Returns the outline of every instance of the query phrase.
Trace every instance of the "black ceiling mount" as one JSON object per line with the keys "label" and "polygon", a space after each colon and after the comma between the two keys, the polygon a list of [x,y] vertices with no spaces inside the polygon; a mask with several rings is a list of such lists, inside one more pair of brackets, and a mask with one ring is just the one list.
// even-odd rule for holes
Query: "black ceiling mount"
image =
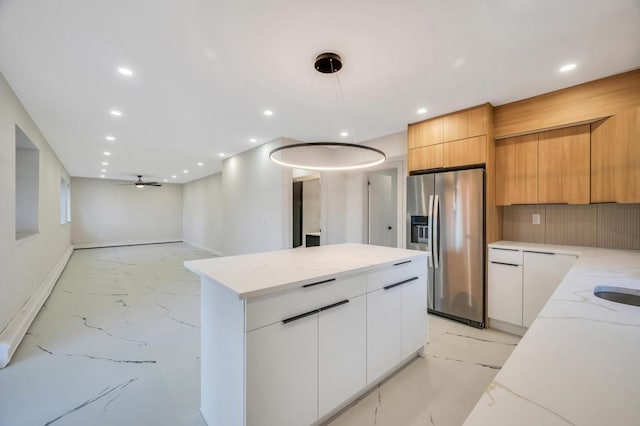
{"label": "black ceiling mount", "polygon": [[315,64],[315,69],[320,72],[327,74],[334,73],[338,71],[342,68],[342,61],[339,55],[335,53],[322,53],[316,57]]}

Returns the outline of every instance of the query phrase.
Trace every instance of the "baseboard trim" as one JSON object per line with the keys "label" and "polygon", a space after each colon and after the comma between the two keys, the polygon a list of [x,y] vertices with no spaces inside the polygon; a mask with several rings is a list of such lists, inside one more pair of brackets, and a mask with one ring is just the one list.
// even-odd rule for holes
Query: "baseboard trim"
{"label": "baseboard trim", "polygon": [[209,252],[214,255],[220,257],[224,256],[223,255],[220,251],[208,248],[192,242],[190,241],[185,241],[187,240],[183,241],[183,242],[199,249]]}
{"label": "baseboard trim", "polygon": [[0,335],[0,368],[6,367],[10,360],[42,306],[49,296],[59,277],[66,266],[75,246],[70,245],[61,258],[54,266],[41,284],[31,296]]}
{"label": "baseboard trim", "polygon": [[494,319],[489,318],[489,328],[496,329],[507,333],[517,335],[522,337],[528,329],[524,327]]}
{"label": "baseboard trim", "polygon": [[147,240],[125,241],[106,242],[86,243],[74,243],[74,249],[84,249],[99,248],[118,247],[122,246],[145,245],[154,244],[177,243],[184,241],[181,239],[169,239],[165,240]]}

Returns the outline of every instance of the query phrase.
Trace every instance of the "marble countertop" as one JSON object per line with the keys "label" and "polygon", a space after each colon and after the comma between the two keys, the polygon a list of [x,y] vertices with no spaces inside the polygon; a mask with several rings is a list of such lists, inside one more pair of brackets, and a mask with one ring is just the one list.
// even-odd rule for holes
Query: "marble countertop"
{"label": "marble countertop", "polygon": [[241,299],[255,297],[320,280],[392,264],[396,262],[419,256],[427,256],[427,252],[360,244],[337,244],[330,245],[215,258],[190,261],[184,263],[185,267],[195,273],[215,280],[238,294]]}
{"label": "marble countertop", "polygon": [[579,255],[578,259],[556,290],[466,420],[465,425],[640,425],[640,319],[640,308],[602,300],[592,295],[595,285],[610,285],[640,289],[640,251],[604,249],[501,241],[489,247],[516,248],[534,251],[549,251]]}

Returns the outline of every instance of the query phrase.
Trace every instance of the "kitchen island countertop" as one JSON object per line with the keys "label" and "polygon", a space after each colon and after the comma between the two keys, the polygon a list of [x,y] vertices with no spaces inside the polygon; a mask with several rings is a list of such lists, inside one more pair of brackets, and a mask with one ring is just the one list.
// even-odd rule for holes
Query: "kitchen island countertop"
{"label": "kitchen island countertop", "polygon": [[378,267],[383,267],[408,258],[427,255],[428,252],[352,243],[340,244],[303,248],[189,261],[184,263],[185,267],[195,273],[212,279],[237,293],[241,299],[256,297],[282,290],[295,287],[326,278],[333,278]]}

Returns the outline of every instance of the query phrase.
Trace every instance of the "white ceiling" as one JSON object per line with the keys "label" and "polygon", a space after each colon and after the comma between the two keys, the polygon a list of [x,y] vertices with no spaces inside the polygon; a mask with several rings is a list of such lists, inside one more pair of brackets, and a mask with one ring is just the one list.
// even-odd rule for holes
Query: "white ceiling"
{"label": "white ceiling", "polygon": [[[139,172],[147,178],[186,182],[221,169],[219,153],[234,154],[253,148],[249,138],[256,138],[258,144],[283,136],[301,140],[340,140],[339,132],[349,129],[348,118],[352,120],[358,142],[404,130],[408,123],[488,101],[497,105],[640,67],[640,0],[315,0],[228,0],[224,1],[172,0],[98,1],[0,0],[0,69],[72,176],[98,177],[105,149],[112,152],[107,178],[134,178]],[[313,68],[314,57],[325,50],[341,54],[345,65],[339,76],[344,94],[344,105],[339,102],[334,76],[319,75]],[[130,67],[136,75],[125,79],[115,71],[120,66]],[[557,68],[572,61],[578,65],[574,71],[562,75]],[[108,110],[118,108],[125,115],[113,119]],[[417,115],[417,107],[429,108],[426,115]],[[272,118],[262,115],[266,108],[274,111]],[[113,134],[118,140],[110,143],[103,138]]]}

